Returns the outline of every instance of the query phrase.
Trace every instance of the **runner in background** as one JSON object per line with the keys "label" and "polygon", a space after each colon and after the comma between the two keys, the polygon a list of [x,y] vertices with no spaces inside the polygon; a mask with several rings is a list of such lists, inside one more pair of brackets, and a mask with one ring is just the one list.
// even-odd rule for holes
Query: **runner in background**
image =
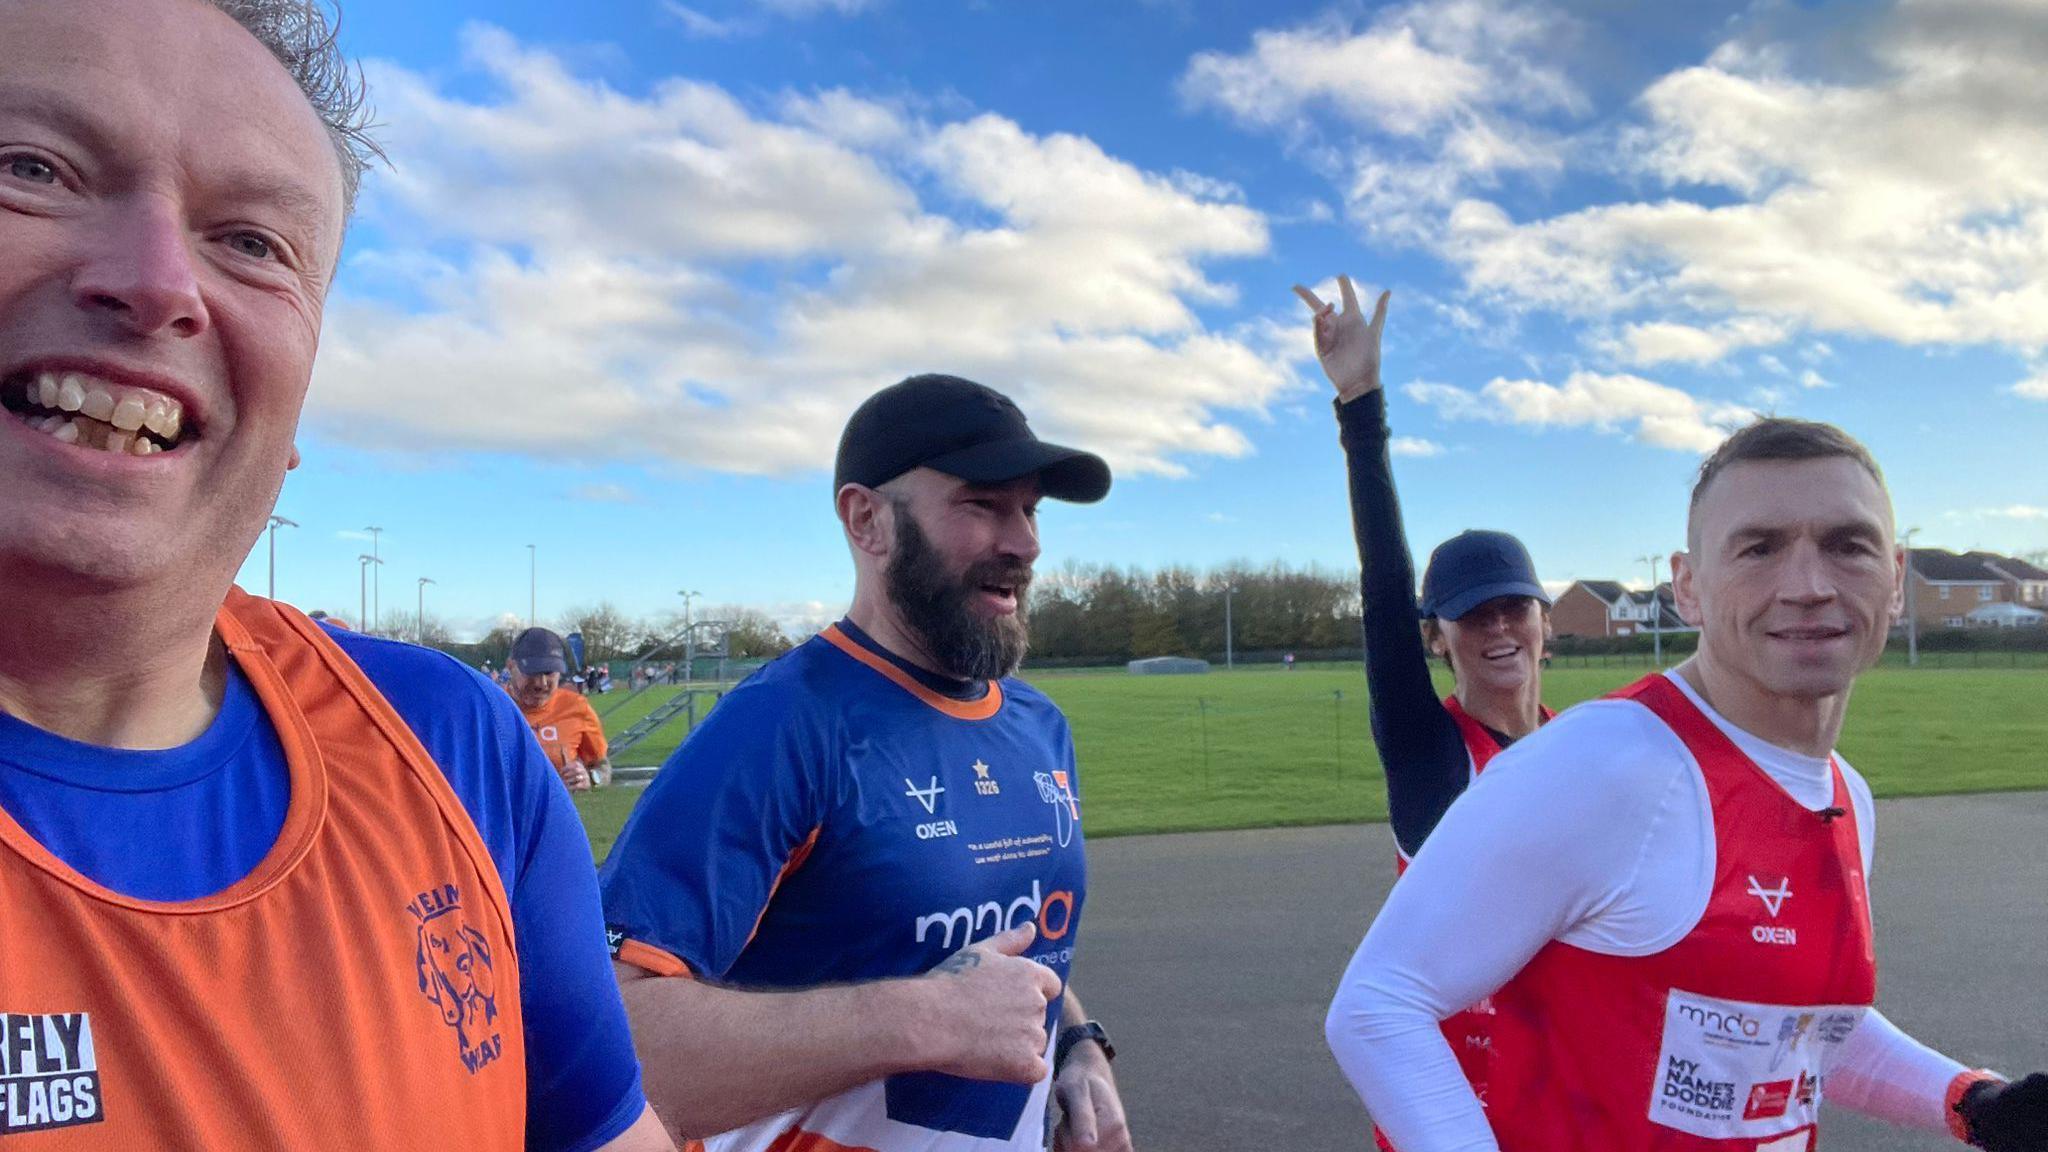
{"label": "runner in background", "polygon": [[[1870,788],[1834,751],[1856,675],[1876,662],[1903,601],[1903,562],[1881,473],[1863,446],[1830,425],[1768,418],[1735,433],[1703,465],[1690,508],[1686,549],[1672,558],[1677,609],[1702,634],[1697,654],[1677,668],[1570,711],[1500,755],[1446,815],[1389,899],[1350,964],[1325,1025],[1338,1062],[1384,1130],[1406,1152],[1547,1152],[1567,1148],[1689,1152],[1810,1152],[1819,1145],[1820,1098],[1913,1129],[1945,1133],[1994,1152],[2048,1150],[2048,1076],[2011,1083],[1925,1048],[1876,1012],[1877,968],[1867,889],[1875,833]],[[1495,1001],[1489,1107],[1481,1109],[1437,1023],[1489,992]]]}
{"label": "runner in background", "polygon": [[[1381,339],[1390,293],[1382,293],[1368,324],[1348,276],[1339,276],[1342,311],[1300,285],[1294,290],[1311,309],[1318,358],[1337,391],[1336,407],[1347,464],[1354,531],[1360,559],[1366,669],[1373,737],[1383,765],[1400,868],[1419,850],[1444,812],[1497,753],[1534,730],[1552,714],[1541,704],[1541,658],[1547,635],[1549,601],[1524,545],[1505,532],[1467,531],[1438,546],[1425,573],[1420,609],[1389,456],[1389,433],[1381,374]],[[1482,1104],[1486,1099],[1492,1004],[1483,999],[1444,1022],[1443,1031]],[[1456,687],[1439,701],[1429,668],[1432,653],[1448,662]]]}

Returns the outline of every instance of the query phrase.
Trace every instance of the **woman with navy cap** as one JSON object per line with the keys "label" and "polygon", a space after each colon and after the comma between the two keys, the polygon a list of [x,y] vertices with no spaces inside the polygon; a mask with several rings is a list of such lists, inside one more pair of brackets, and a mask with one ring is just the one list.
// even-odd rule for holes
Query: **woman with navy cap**
{"label": "woman with navy cap", "polygon": [[[1468,530],[1437,546],[1424,573],[1420,609],[1414,599],[1415,580],[1389,461],[1389,434],[1380,371],[1381,336],[1390,294],[1383,291],[1368,324],[1348,276],[1339,276],[1342,310],[1299,285],[1294,290],[1313,311],[1316,354],[1337,392],[1336,408],[1347,462],[1354,529],[1360,556],[1367,675],[1373,736],[1385,771],[1390,817],[1402,866],[1418,850],[1443,814],[1496,753],[1534,730],[1552,714],[1541,703],[1541,660],[1547,642],[1549,601],[1524,545],[1504,532]],[[1491,1007],[1484,1002],[1443,1022],[1446,1036],[1483,1102]],[[1430,654],[1445,658],[1455,679],[1453,695],[1439,700],[1430,675]]]}

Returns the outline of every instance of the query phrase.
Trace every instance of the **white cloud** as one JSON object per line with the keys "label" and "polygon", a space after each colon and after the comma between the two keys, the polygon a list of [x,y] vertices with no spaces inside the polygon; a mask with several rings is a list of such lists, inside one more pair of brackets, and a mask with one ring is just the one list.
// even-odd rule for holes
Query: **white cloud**
{"label": "white cloud", "polygon": [[738,18],[720,19],[712,17],[674,0],[662,0],[661,8],[678,22],[690,37],[702,39],[726,39],[755,34],[764,28],[760,22]]}
{"label": "white cloud", "polygon": [[2048,507],[2015,504],[1999,508],[1980,510],[1979,514],[1992,517],[2023,520],[2048,520]]}
{"label": "white cloud", "polygon": [[1205,327],[1195,309],[1234,301],[1234,288],[1205,274],[1207,262],[1264,253],[1267,224],[1219,183],[1142,171],[1079,136],[1032,134],[998,115],[932,122],[844,91],[782,96],[752,108],[717,86],[675,77],[637,98],[570,73],[558,59],[484,27],[467,40],[483,95],[384,64],[373,75],[397,173],[373,183],[370,207],[381,246],[353,258],[330,312],[309,418],[323,431],[359,445],[402,451],[507,450],[540,455],[656,459],[736,472],[770,473],[823,467],[847,413],[873,389],[915,371],[956,371],[1014,394],[1042,433],[1100,450],[1121,470],[1180,475],[1189,457],[1245,454],[1251,443],[1228,414],[1259,415],[1298,384],[1295,359],[1270,356],[1262,322],[1223,332]]}
{"label": "white cloud", "polygon": [[[2016,112],[2038,104],[2042,20],[1985,4],[1906,1],[1880,23],[1868,54],[1833,80],[1788,71],[1790,53],[1734,44],[1649,86],[1627,158],[1639,175],[1670,190],[1667,198],[1605,203],[1521,222],[1493,203],[1470,199],[1452,210],[1440,247],[1480,293],[1587,318],[1644,312],[1705,327],[1735,315],[1766,318],[1792,331],[1850,334],[1912,344],[1985,343],[2032,349],[2048,343],[2048,122]],[[1951,20],[1929,14],[1967,10],[1974,19]]]}
{"label": "white cloud", "polygon": [[[2048,344],[2048,120],[2032,113],[2043,97],[2039,60],[2048,57],[2048,21],[2032,0],[1896,0],[1883,10],[1791,20],[1784,5],[1757,4],[1726,24],[1726,43],[1646,85],[1628,107],[1595,109],[1571,78],[1612,74],[1612,62],[1585,58],[1568,5],[1537,0],[1420,0],[1384,9],[1360,23],[1337,16],[1256,32],[1243,52],[1195,56],[1181,81],[1184,99],[1285,138],[1297,157],[1344,193],[1351,216],[1369,235],[1426,248],[1460,271],[1468,300],[1510,320],[1528,310],[1552,311],[1577,324],[1586,347],[1626,366],[1713,363],[1741,350],[1797,340],[1809,366],[1832,355],[1826,338],[2001,347],[2032,356]],[[1551,195],[1551,178],[1567,169],[1608,190],[1591,203]],[[2048,392],[2044,380],[2022,387],[2031,399]]]}
{"label": "white cloud", "polygon": [[598,503],[636,504],[644,502],[644,498],[639,491],[624,485],[615,483],[587,483],[575,487],[569,494],[572,499],[580,501]]}
{"label": "white cloud", "polygon": [[1816,371],[1809,368],[1800,375],[1800,385],[1806,389],[1827,389],[1835,386],[1832,382],[1823,377]]}
{"label": "white cloud", "polygon": [[1776,356],[1769,354],[1763,354],[1758,357],[1758,364],[1771,373],[1781,376],[1789,376],[1790,372],[1786,365]]}
{"label": "white cloud", "polygon": [[2012,389],[2014,393],[2024,398],[2042,400],[2048,400],[2048,369],[2044,369],[2032,376],[2015,384]]}
{"label": "white cloud", "polygon": [[1630,325],[1624,333],[1619,353],[1625,362],[1640,366],[1652,366],[1664,363],[1708,364],[1718,362],[1732,352],[1752,347],[1773,345],[1785,339],[1786,329],[1782,324],[1756,317],[1738,317],[1709,329],[1665,321],[1654,321]]}
{"label": "white cloud", "polygon": [[1396,457],[1427,458],[1443,455],[1446,450],[1442,445],[1424,438],[1397,436],[1390,440],[1390,453]]}
{"label": "white cloud", "polygon": [[1636,440],[1653,446],[1704,453],[1716,447],[1733,429],[1748,421],[1755,413],[1742,406],[1701,400],[1683,391],[1633,375],[1607,375],[1579,371],[1559,386],[1532,380],[1495,379],[1476,392],[1449,385],[1425,382],[1410,383],[1404,391],[1413,399],[1432,406],[1446,419],[1483,421],[1533,427],[1588,428],[1606,433],[1631,433]]}
{"label": "white cloud", "polygon": [[753,0],[759,7],[779,14],[798,17],[815,15],[824,12],[830,12],[842,15],[852,15],[876,6],[879,0]]}
{"label": "white cloud", "polygon": [[[1558,136],[1542,122],[1549,117],[1577,117],[1589,103],[1553,54],[1570,23],[1551,7],[1512,0],[1417,0],[1381,10],[1362,26],[1336,13],[1299,25],[1255,32],[1249,49],[1239,54],[1206,51],[1192,58],[1179,84],[1182,97],[1190,106],[1215,108],[1244,126],[1282,132],[1321,168],[1338,173],[1352,217],[1370,232],[1414,242],[1469,185],[1489,186],[1505,173],[1556,174],[1564,162]],[[1335,143],[1321,142],[1323,124],[1329,123]]]}

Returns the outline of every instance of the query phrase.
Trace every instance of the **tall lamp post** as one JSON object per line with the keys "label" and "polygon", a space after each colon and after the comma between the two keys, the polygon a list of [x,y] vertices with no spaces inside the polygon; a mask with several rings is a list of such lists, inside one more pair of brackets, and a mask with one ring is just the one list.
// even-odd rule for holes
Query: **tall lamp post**
{"label": "tall lamp post", "polygon": [[365,528],[372,536],[373,547],[372,552],[371,591],[369,625],[369,630],[374,633],[377,629],[381,616],[381,566],[380,539],[382,527],[370,526]]}
{"label": "tall lamp post", "polygon": [[359,554],[359,610],[358,623],[361,624],[368,619],[369,605],[368,581],[370,569],[374,566],[381,566],[381,560],[371,554]]}
{"label": "tall lamp post", "polygon": [[1914,527],[1903,533],[1902,540],[1905,559],[1904,590],[1904,607],[1909,645],[1909,667],[1917,667],[1917,595],[1913,585],[1914,574],[1912,540],[1921,529]]}
{"label": "tall lamp post", "polygon": [[1654,553],[1640,558],[1649,564],[1651,577],[1650,588],[1650,605],[1655,667],[1662,670],[1661,640],[1661,619],[1662,605],[1658,590],[1658,558]]}
{"label": "tall lamp post", "polygon": [[535,544],[528,543],[530,578],[530,594],[528,626],[532,627],[537,625],[537,553]]}
{"label": "tall lamp post", "polygon": [[415,639],[415,643],[423,643],[424,629],[424,589],[427,585],[437,583],[431,578],[419,577],[417,583],[417,597]]}
{"label": "tall lamp post", "polygon": [[1234,651],[1233,600],[1235,589],[1234,584],[1226,584],[1224,589],[1226,600],[1226,670],[1234,670]]}
{"label": "tall lamp post", "polygon": [[297,523],[285,517],[273,514],[269,517],[267,530],[269,558],[268,594],[270,599],[276,599],[275,578],[275,532],[278,527],[299,527]]}
{"label": "tall lamp post", "polygon": [[687,683],[694,676],[694,626],[691,615],[692,601],[702,595],[698,590],[682,590],[677,593],[685,599],[684,619],[685,653],[685,669],[682,682]]}

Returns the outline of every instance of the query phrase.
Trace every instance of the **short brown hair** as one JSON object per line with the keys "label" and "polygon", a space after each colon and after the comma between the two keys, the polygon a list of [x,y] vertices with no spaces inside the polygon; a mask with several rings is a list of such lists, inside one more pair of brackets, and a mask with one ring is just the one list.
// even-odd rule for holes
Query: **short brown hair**
{"label": "short brown hair", "polygon": [[1731,466],[1744,461],[1791,461],[1839,457],[1854,460],[1888,493],[1885,481],[1873,456],[1863,444],[1833,424],[1782,417],[1762,417],[1729,436],[1702,464],[1690,498],[1688,518],[1688,546],[1695,546],[1694,520],[1705,493],[1717,476]]}
{"label": "short brown hair", "polygon": [[373,123],[361,70],[342,54],[337,39],[339,13],[330,21],[327,11],[333,0],[208,0],[249,32],[286,68],[326,127],[342,169],[345,220],[353,211],[362,176],[372,161],[385,155],[372,136]]}

